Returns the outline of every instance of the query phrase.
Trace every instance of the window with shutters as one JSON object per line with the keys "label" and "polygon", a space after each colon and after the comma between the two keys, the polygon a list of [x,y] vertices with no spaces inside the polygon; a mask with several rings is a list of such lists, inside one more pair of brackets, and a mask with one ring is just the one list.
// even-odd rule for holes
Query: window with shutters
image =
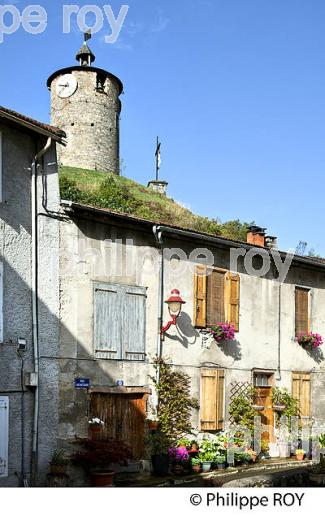
{"label": "window with shutters", "polygon": [[310,418],[311,414],[311,374],[306,372],[292,372],[292,396],[298,400],[299,404],[299,410],[301,418]]}
{"label": "window with shutters", "polygon": [[222,322],[228,321],[234,325],[237,333],[239,330],[239,315],[240,293],[240,279],[239,275],[217,269],[215,269],[208,275],[206,266],[196,266],[194,285],[194,323],[196,327],[204,328]]}
{"label": "window with shutters", "polygon": [[296,336],[302,333],[305,334],[309,332],[310,326],[310,311],[309,313],[310,304],[309,306],[310,293],[309,289],[297,287],[295,289],[295,330]]}
{"label": "window with shutters", "polygon": [[9,407],[9,398],[0,396],[0,477],[8,477],[8,429]]}
{"label": "window with shutters", "polygon": [[210,431],[223,430],[225,421],[224,418],[224,406],[225,398],[224,400],[225,388],[225,374],[224,370],[214,369],[210,369],[201,369],[201,380],[200,403],[200,417],[201,431]]}
{"label": "window with shutters", "polygon": [[95,357],[102,359],[120,360],[145,361],[145,336],[146,314],[146,288],[101,283],[99,284],[94,284],[94,339]]}

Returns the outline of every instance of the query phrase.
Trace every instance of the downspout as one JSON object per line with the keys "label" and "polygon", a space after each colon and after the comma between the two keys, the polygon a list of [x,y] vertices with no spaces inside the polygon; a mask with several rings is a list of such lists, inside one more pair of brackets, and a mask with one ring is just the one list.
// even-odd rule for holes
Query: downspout
{"label": "downspout", "polygon": [[32,293],[32,332],[33,344],[34,370],[36,377],[36,382],[34,402],[34,417],[33,422],[32,445],[31,474],[31,479],[34,486],[36,481],[37,463],[38,433],[39,409],[39,358],[38,329],[38,231],[37,198],[37,167],[40,160],[50,148],[52,144],[52,138],[48,138],[46,145],[35,157],[31,166],[31,200],[32,222],[32,231],[31,235],[32,249],[32,281],[31,285]]}
{"label": "downspout", "polygon": [[278,360],[277,373],[276,377],[277,381],[281,381],[281,321],[282,301],[282,294],[281,289],[282,285],[280,281],[279,283],[279,287],[278,306]]}
{"label": "downspout", "polygon": [[[153,226],[153,233],[156,241],[160,248],[159,265],[158,275],[159,277],[158,302],[158,323],[157,346],[157,358],[161,358],[163,351],[162,347],[163,339],[161,332],[163,322],[163,318],[164,282],[164,248],[163,244],[162,231],[160,226]],[[156,375],[157,383],[159,385],[160,373],[159,367],[158,365]]]}

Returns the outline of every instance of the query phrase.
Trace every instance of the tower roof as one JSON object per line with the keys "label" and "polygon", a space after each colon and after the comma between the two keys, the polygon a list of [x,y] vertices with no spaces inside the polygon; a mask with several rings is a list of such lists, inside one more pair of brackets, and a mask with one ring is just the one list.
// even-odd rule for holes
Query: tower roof
{"label": "tower roof", "polygon": [[91,65],[95,60],[95,56],[87,44],[85,40],[83,44],[81,47],[76,56],[76,60],[83,66],[91,66]]}

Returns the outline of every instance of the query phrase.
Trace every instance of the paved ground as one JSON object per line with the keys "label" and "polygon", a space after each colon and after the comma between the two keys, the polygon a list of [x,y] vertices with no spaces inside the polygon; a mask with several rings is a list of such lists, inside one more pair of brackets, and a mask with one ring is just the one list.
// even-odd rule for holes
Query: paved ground
{"label": "paved ground", "polygon": [[116,475],[115,484],[118,487],[173,487],[177,486],[182,487],[218,487],[227,486],[232,481],[236,481],[235,488],[239,485],[238,480],[246,479],[245,487],[250,486],[250,480],[255,487],[259,487],[259,483],[263,483],[264,479],[267,487],[273,482],[282,482],[285,486],[285,478],[288,477],[289,481],[294,481],[295,476],[297,476],[297,483],[302,480],[300,476],[307,472],[314,464],[312,461],[308,460],[300,462],[293,459],[268,459],[249,466],[243,466],[205,473],[185,475],[181,476],[171,475],[164,477],[158,477],[146,474],[122,474]]}

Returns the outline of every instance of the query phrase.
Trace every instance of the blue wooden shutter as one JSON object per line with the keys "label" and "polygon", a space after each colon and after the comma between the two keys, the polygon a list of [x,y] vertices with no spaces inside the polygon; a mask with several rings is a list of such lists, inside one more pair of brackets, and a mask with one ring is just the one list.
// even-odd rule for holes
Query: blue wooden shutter
{"label": "blue wooden shutter", "polygon": [[8,477],[8,435],[9,413],[9,397],[0,397],[0,477]]}
{"label": "blue wooden shutter", "polygon": [[121,348],[121,289],[118,285],[104,284],[95,284],[94,303],[95,355],[97,358],[108,359],[121,359],[122,355]]}
{"label": "blue wooden shutter", "polygon": [[145,358],[145,336],[146,314],[146,289],[139,287],[125,287],[123,290],[123,303],[122,301],[123,314],[122,318],[123,322],[122,326],[123,348],[123,355],[124,359],[138,361],[143,361]]}

